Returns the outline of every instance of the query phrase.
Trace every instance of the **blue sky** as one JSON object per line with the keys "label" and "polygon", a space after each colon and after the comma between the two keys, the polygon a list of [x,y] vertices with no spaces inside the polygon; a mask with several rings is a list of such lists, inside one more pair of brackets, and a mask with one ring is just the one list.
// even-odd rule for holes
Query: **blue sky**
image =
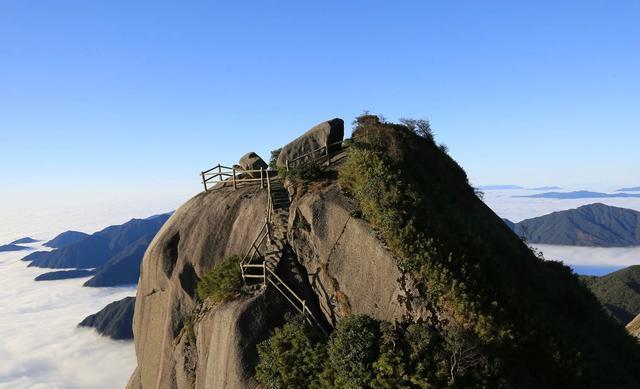
{"label": "blue sky", "polygon": [[146,194],[187,197],[200,190],[197,173],[219,162],[232,163],[250,149],[265,155],[323,119],[341,116],[348,123],[365,109],[393,120],[403,117],[430,118],[438,140],[447,144],[474,184],[571,185],[640,185],[640,3],[636,1],[515,2],[511,1],[315,1],[237,1],[221,2],[0,0],[0,173],[4,203],[25,201],[26,194],[45,187],[50,195],[69,199],[89,193]]}

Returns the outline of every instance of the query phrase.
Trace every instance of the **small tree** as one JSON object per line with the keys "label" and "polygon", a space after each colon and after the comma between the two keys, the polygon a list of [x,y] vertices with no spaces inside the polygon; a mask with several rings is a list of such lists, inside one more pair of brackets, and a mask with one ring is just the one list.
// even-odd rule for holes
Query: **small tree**
{"label": "small tree", "polygon": [[380,323],[366,315],[352,315],[340,321],[329,342],[328,349],[330,374],[324,374],[334,380],[332,387],[349,388],[361,388],[369,386],[374,377],[372,365],[376,361],[379,351],[378,341],[380,337]]}
{"label": "small tree", "polygon": [[240,291],[242,284],[242,278],[239,263],[241,259],[238,255],[231,255],[226,257],[210,271],[204,274],[197,286],[198,294],[201,299],[211,298],[212,302],[219,303],[228,300]]}
{"label": "small tree", "polygon": [[282,149],[283,148],[279,148],[275,150],[272,150],[271,153],[269,167],[272,171],[273,170],[277,171],[277,160],[279,156]]}
{"label": "small tree", "polygon": [[432,130],[428,119],[417,119],[403,118],[398,120],[409,129],[414,132],[418,135],[426,139],[433,141],[434,139]]}

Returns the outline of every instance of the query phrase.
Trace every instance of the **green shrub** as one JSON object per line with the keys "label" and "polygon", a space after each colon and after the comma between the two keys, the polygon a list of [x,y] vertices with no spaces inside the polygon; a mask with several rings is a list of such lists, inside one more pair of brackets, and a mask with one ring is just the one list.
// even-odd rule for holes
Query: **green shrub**
{"label": "green shrub", "polygon": [[283,148],[278,148],[280,149],[273,150],[271,151],[270,160],[268,165],[271,170],[273,170],[277,171],[278,169],[277,165],[276,164],[278,157],[282,149]]}
{"label": "green shrub", "polygon": [[242,278],[239,263],[241,259],[239,255],[231,255],[224,258],[220,263],[216,264],[212,270],[204,274],[197,286],[198,296],[202,299],[210,298],[215,304],[225,301],[238,294],[242,286]]}
{"label": "green shrub", "polygon": [[320,374],[326,359],[325,345],[321,340],[320,334],[313,328],[308,325],[301,316],[296,316],[281,328],[277,328],[273,336],[258,345],[259,362],[256,368],[256,379],[266,388],[299,388],[320,387]]}
{"label": "green shrub", "polygon": [[303,161],[294,165],[289,167],[289,171],[285,171],[283,172],[286,176],[293,180],[316,180],[324,177],[324,168],[316,161],[310,160],[308,161]]}
{"label": "green shrub", "polygon": [[328,367],[330,374],[325,374],[329,379],[332,387],[343,388],[360,388],[369,387],[374,377],[372,367],[377,358],[379,350],[378,342],[380,335],[379,322],[365,315],[352,315],[340,321],[336,330],[332,335],[328,344]]}

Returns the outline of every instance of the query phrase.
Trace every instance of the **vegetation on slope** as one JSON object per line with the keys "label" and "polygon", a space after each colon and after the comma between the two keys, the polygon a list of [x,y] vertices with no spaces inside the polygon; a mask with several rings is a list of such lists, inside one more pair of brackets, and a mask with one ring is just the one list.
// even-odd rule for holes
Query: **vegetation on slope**
{"label": "vegetation on slope", "polygon": [[[463,347],[464,341],[459,337],[461,333],[448,333],[444,338],[424,324],[416,323],[394,326],[387,322],[382,322],[363,315],[345,317],[328,339],[308,325],[298,316],[276,331],[274,335],[258,347],[260,359],[256,374],[259,381],[267,388],[363,388],[468,387],[476,382],[488,383],[491,379],[487,361],[474,347]],[[476,375],[466,374],[472,366]],[[486,370],[478,370],[478,365],[483,365]]]}
{"label": "vegetation on slope", "polygon": [[640,313],[640,265],[636,265],[602,276],[579,276],[582,280],[598,299],[606,310],[620,323],[626,325]]}
{"label": "vegetation on slope", "polygon": [[203,300],[209,297],[214,304],[228,300],[240,292],[242,285],[242,277],[239,265],[241,258],[237,255],[231,255],[225,257],[220,263],[216,264],[212,270],[204,274],[197,286],[198,296]]}
{"label": "vegetation on slope", "polygon": [[[550,387],[583,388],[640,387],[640,349],[630,336],[605,314],[594,297],[568,268],[557,262],[547,261],[536,255],[489,209],[478,199],[463,170],[447,154],[446,147],[438,146],[428,131],[419,136],[408,125],[387,123],[374,116],[366,115],[358,118],[347,162],[340,171],[340,183],[345,192],[358,201],[361,216],[377,230],[398,259],[399,268],[417,285],[418,295],[409,297],[407,304],[426,304],[432,315],[422,323],[398,323],[402,340],[403,329],[416,328],[428,339],[424,350],[413,351],[409,345],[400,341],[394,349],[402,355],[420,354],[421,368],[411,368],[405,357],[393,353],[384,358],[384,370],[402,380],[402,384],[376,384],[376,379],[368,376],[357,377],[362,387],[510,387],[527,388]],[[367,363],[373,366],[384,352],[383,336],[379,336]],[[463,369],[457,368],[460,355],[443,352],[448,344],[455,344],[454,350],[471,352]],[[333,379],[333,387],[360,387],[347,381]],[[321,380],[331,376],[323,365]],[[328,352],[327,363],[332,367],[334,354]]]}

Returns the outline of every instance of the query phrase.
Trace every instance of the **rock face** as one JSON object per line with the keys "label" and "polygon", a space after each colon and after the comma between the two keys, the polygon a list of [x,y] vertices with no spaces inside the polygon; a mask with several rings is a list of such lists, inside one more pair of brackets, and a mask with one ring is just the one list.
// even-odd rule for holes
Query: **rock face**
{"label": "rock face", "polygon": [[[196,284],[200,276],[210,269],[226,255],[243,254],[250,246],[262,225],[266,207],[266,193],[257,186],[248,186],[235,191],[231,188],[218,188],[194,197],[176,211],[156,236],[144,256],[138,288],[134,324],[134,333],[138,366],[128,387],[159,388],[191,388],[191,383],[197,383],[197,388],[204,388],[206,383],[215,382],[221,378],[213,376],[214,372],[226,371],[234,372],[234,379],[242,381],[237,387],[255,387],[255,382],[250,379],[251,369],[238,373],[245,366],[238,356],[242,354],[237,348],[243,342],[234,335],[234,331],[241,326],[239,318],[247,308],[246,302],[234,302],[205,313],[196,325],[197,347],[185,344],[186,340],[181,334],[187,317],[191,316],[196,306]],[[196,377],[190,363],[197,358],[197,366],[210,366]],[[218,345],[211,345],[201,342],[209,334],[216,339],[226,339]],[[215,352],[204,351],[210,347],[215,348]],[[225,328],[211,327],[224,324]],[[266,332],[261,340],[267,337]]]}
{"label": "rock face", "polygon": [[633,319],[633,320],[629,322],[626,326],[627,331],[633,336],[640,339],[640,314]]}
{"label": "rock face", "polygon": [[337,118],[323,122],[315,126],[293,141],[283,147],[277,159],[276,163],[278,167],[284,167],[287,160],[291,161],[298,157],[315,150],[326,145],[342,141],[344,137],[344,123],[342,119]]}
{"label": "rock face", "polygon": [[367,223],[350,215],[354,205],[341,193],[336,183],[323,188],[311,191],[301,185],[296,188],[296,201],[291,205],[295,211],[290,214],[290,226],[308,226],[308,228],[291,228],[289,240],[301,263],[305,268],[309,278],[309,282],[318,296],[322,310],[328,320],[334,323],[339,319],[349,314],[366,314],[380,320],[394,321],[409,313],[399,300],[404,294],[398,281],[402,276],[391,253],[381,244],[375,233]]}
{"label": "rock face", "polygon": [[97,313],[89,316],[82,321],[78,326],[85,327],[93,327],[102,335],[118,340],[128,340],[133,338],[132,325],[135,302],[135,297],[127,297],[121,300],[116,301],[108,305]]}
{"label": "rock face", "polygon": [[89,235],[85,233],[76,231],[67,231],[58,235],[54,238],[44,244],[44,246],[55,248],[61,248],[77,242],[83,239]]}

